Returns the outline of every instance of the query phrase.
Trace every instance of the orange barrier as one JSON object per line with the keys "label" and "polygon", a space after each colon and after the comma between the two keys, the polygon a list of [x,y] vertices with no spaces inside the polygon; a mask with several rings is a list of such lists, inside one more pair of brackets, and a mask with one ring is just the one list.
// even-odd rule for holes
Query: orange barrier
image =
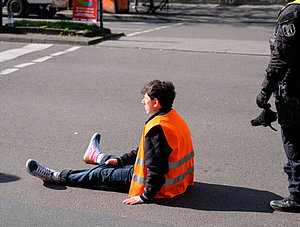
{"label": "orange barrier", "polygon": [[103,10],[104,12],[115,13],[122,13],[129,12],[129,1],[127,0],[103,0]]}

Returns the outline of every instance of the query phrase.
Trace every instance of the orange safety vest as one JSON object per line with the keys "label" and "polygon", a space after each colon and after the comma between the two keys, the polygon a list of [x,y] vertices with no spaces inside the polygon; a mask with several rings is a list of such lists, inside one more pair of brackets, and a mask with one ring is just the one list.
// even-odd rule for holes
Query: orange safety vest
{"label": "orange safety vest", "polygon": [[185,192],[188,185],[193,185],[194,175],[194,152],[192,143],[191,134],[185,122],[178,114],[175,110],[171,110],[169,113],[160,116],[156,116],[145,125],[142,138],[140,144],[135,165],[129,193],[129,197],[137,196],[143,194],[147,175],[147,167],[145,166],[144,149],[144,145],[145,137],[151,128],[157,125],[161,126],[167,141],[172,150],[168,160],[169,170],[165,175],[166,182],[158,192],[154,198],[171,198],[184,192]]}

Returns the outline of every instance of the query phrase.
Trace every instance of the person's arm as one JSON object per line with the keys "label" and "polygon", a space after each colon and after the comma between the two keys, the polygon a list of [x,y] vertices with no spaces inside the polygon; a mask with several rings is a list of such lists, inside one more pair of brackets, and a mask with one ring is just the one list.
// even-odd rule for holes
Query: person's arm
{"label": "person's arm", "polygon": [[169,145],[165,137],[162,127],[159,125],[154,127],[149,131],[145,137],[144,153],[145,161],[145,165],[147,168],[148,175],[147,173],[146,179],[144,193],[140,196],[143,201],[148,202],[152,201],[157,193],[161,188],[165,182],[165,174],[169,171],[168,160],[171,153],[172,149]]}
{"label": "person's arm", "polygon": [[120,157],[112,159],[107,160],[105,163],[106,165],[111,164],[117,166],[133,165],[135,162],[137,154],[139,148],[135,149],[137,150],[133,150],[130,152],[125,154]]}
{"label": "person's arm", "polygon": [[130,152],[123,155],[118,158],[117,157],[118,163],[119,166],[131,165],[135,164],[136,159],[138,150],[140,148],[136,148],[138,149],[133,150]]}
{"label": "person's arm", "polygon": [[279,24],[277,33],[275,37],[274,44],[274,48],[271,52],[271,56],[270,61],[266,70],[266,73],[265,78],[262,84],[262,86],[268,93],[271,92],[271,93],[275,90],[277,85],[279,81],[283,79],[288,68],[289,58],[291,56],[294,49],[293,46],[293,39],[291,39],[287,37],[283,34],[283,31],[285,24]]}
{"label": "person's arm", "polygon": [[294,21],[295,19],[293,13],[286,13],[282,15],[280,20],[278,24],[276,35],[274,38],[274,44],[271,49],[271,56],[270,61],[266,70],[266,74],[261,86],[261,91],[257,97],[257,105],[262,108],[266,106],[269,99],[271,95],[276,89],[279,81],[283,79],[288,69],[293,63],[297,59],[294,59],[296,55],[296,43],[298,35],[296,30]]}

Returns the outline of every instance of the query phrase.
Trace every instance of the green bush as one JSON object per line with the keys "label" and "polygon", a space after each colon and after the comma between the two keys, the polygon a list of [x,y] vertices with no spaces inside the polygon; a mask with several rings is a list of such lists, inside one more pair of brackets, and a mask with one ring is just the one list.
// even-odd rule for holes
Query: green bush
{"label": "green bush", "polygon": [[96,24],[89,24],[77,22],[61,21],[54,22],[44,21],[37,21],[21,20],[17,20],[14,22],[15,26],[30,27],[52,28],[66,29],[71,30],[87,30],[96,29],[100,27]]}

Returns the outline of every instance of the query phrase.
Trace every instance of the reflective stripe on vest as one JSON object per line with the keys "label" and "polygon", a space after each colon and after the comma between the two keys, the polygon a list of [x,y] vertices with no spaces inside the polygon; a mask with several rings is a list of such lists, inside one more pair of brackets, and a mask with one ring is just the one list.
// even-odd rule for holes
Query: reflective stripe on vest
{"label": "reflective stripe on vest", "polygon": [[[193,157],[194,157],[194,151],[192,151],[183,158],[180,160],[176,162],[168,162],[169,168],[169,169],[173,169],[178,167],[180,166],[189,160]],[[136,164],[141,166],[145,166],[145,160],[138,158],[136,160]]]}
{"label": "reflective stripe on vest", "polygon": [[[194,171],[194,166],[193,166],[189,168],[188,168],[186,172],[183,174],[175,178],[170,179],[166,179],[166,183],[165,181],[164,186],[174,185],[174,184],[178,183],[186,178],[187,175],[193,173]],[[139,183],[144,184],[146,179],[146,178],[141,176],[135,175],[134,174],[132,180]]]}
{"label": "reflective stripe on vest", "polygon": [[194,152],[190,132],[186,124],[177,113],[175,110],[171,110],[167,115],[157,116],[152,119],[145,125],[134,169],[134,171],[129,194],[130,197],[143,194],[147,175],[147,169],[145,165],[144,150],[144,145],[145,137],[150,129],[156,125],[160,125],[164,132],[167,141],[169,145],[173,150],[168,160],[169,172],[165,174],[166,181],[159,192],[156,194],[155,198],[162,198],[173,197],[184,192],[188,185],[193,185],[194,171]]}

